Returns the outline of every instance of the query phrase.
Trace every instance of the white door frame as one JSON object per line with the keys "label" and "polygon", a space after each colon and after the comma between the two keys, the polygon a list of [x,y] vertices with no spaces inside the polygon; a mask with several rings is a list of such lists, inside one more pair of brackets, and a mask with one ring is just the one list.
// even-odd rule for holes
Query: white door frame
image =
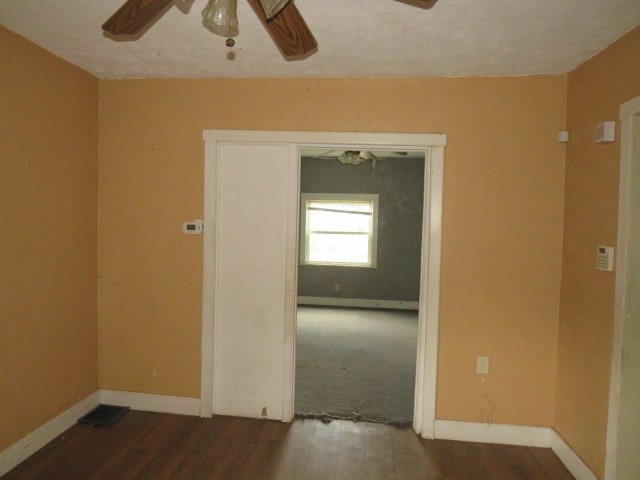
{"label": "white door frame", "polygon": [[640,96],[623,103],[620,107],[621,133],[621,146],[618,221],[616,255],[615,299],[614,312],[614,331],[610,383],[608,422],[606,442],[605,473],[605,480],[616,480],[617,444],[622,376],[622,354],[626,312],[628,271],[627,267],[628,225],[630,186],[630,174],[634,153],[633,115],[640,114]]}
{"label": "white door frame", "polygon": [[415,432],[426,438],[434,438],[439,311],[444,151],[447,136],[443,134],[363,133],[278,131],[204,130],[203,137],[205,144],[203,299],[202,334],[201,389],[200,416],[209,417],[213,412],[215,325],[216,232],[217,192],[216,164],[219,144],[273,144],[288,145],[290,158],[296,158],[298,167],[290,171],[290,184],[288,214],[291,221],[288,227],[287,263],[285,312],[283,387],[283,421],[290,422],[294,415],[295,347],[296,318],[298,208],[300,188],[299,169],[301,148],[354,149],[379,149],[395,151],[416,150],[425,151],[423,231],[419,309],[419,333],[417,361],[414,418],[413,425]]}

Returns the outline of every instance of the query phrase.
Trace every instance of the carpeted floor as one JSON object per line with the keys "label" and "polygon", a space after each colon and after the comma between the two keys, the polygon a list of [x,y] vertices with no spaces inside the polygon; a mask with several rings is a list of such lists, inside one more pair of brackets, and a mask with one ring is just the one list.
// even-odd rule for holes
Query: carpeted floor
{"label": "carpeted floor", "polygon": [[416,311],[399,311],[298,306],[297,325],[295,411],[297,415],[325,416],[337,418],[356,418],[383,423],[410,424],[413,418],[418,315]]}

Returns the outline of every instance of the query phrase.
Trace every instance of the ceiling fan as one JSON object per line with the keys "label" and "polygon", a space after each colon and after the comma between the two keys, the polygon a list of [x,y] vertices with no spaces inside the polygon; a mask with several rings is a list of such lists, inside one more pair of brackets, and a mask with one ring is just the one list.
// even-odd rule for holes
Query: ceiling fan
{"label": "ceiling fan", "polygon": [[[316,40],[299,11],[291,0],[247,0],[265,27],[285,58],[302,57],[313,53],[318,45]],[[169,9],[174,0],[127,0],[102,26],[103,30],[115,36],[125,35],[132,36],[139,34],[155,20]],[[237,0],[209,0],[202,13],[204,25],[215,33],[228,38],[227,45],[234,46],[231,37],[238,35],[236,12]],[[404,3],[422,8],[430,8],[438,0],[396,0]],[[190,4],[192,0],[179,0],[185,4]]]}
{"label": "ceiling fan", "polygon": [[377,162],[379,159],[385,157],[380,153],[391,153],[395,155],[405,156],[408,152],[381,152],[377,155],[370,151],[366,150],[357,151],[353,150],[344,151],[338,150],[333,150],[313,158],[320,159],[336,159],[345,165],[352,165],[356,166],[359,165],[367,160],[371,160],[372,171],[372,175],[374,175]]}

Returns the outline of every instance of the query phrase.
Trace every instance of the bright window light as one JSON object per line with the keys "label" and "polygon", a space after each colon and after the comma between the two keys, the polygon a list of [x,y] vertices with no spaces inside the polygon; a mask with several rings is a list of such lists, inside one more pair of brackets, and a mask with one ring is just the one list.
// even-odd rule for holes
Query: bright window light
{"label": "bright window light", "polygon": [[301,236],[300,255],[302,264],[321,265],[334,265],[372,267],[376,267],[377,224],[378,194],[301,194]]}

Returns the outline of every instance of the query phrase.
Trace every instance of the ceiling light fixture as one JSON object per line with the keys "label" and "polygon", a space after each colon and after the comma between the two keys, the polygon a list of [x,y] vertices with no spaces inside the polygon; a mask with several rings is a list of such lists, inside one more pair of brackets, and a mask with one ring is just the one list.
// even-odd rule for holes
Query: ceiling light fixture
{"label": "ceiling light fixture", "polygon": [[202,11],[203,23],[206,28],[218,35],[225,37],[233,37],[238,35],[237,0],[209,0],[206,6]]}

